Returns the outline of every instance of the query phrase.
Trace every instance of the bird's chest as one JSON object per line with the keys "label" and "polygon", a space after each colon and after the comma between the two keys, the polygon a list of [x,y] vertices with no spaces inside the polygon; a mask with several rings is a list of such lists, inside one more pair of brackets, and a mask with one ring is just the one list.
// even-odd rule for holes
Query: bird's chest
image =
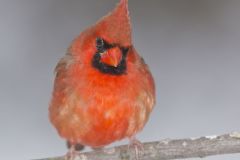
{"label": "bird's chest", "polygon": [[137,95],[135,94],[135,90],[129,87],[120,80],[113,77],[112,78],[106,77],[97,77],[91,76],[91,78],[81,81],[77,84],[72,93],[74,98],[68,102],[72,105],[72,112],[75,116],[77,121],[71,124],[78,126],[73,128],[79,128],[79,132],[81,135],[81,141],[86,141],[82,143],[93,145],[97,145],[110,143],[112,141],[123,138],[126,134],[128,130],[131,117],[134,117],[136,107],[135,104]]}
{"label": "bird's chest", "polygon": [[63,131],[60,131],[63,136],[78,142],[92,146],[97,146],[107,144],[111,142],[133,134],[142,128],[147,118],[149,113],[146,107],[145,101],[147,94],[142,90],[144,89],[141,84],[142,80],[134,79],[136,77],[127,75],[125,76],[99,76],[95,74],[90,74],[86,75],[78,75],[70,80],[65,91],[65,99],[63,107],[59,107],[59,109],[62,114],[58,118],[61,122]]}
{"label": "bird's chest", "polygon": [[140,87],[139,86],[137,81],[133,82],[129,77],[129,75],[110,75],[97,72],[88,72],[82,76],[77,76],[74,80],[73,78],[72,89],[77,95],[78,93],[78,97],[81,97],[84,101],[90,105],[93,103],[97,103],[99,105],[112,105],[124,102],[128,99],[130,99],[134,100],[133,98],[137,96],[137,91],[142,88]]}

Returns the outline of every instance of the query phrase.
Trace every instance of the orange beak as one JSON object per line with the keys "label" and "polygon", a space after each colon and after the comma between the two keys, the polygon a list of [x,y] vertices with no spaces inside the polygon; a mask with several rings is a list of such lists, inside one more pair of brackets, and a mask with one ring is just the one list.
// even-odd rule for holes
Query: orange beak
{"label": "orange beak", "polygon": [[122,54],[120,49],[117,47],[109,49],[108,50],[102,53],[101,54],[101,62],[102,62],[111,66],[116,67],[117,67],[120,62],[122,58]]}

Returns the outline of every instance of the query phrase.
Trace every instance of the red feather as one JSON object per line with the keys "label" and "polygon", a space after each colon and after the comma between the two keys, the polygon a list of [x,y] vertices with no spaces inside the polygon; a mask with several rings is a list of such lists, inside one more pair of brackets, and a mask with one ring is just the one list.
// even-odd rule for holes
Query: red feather
{"label": "red feather", "polygon": [[[104,17],[98,22],[81,33],[72,43],[66,55],[61,59],[56,68],[56,76],[54,86],[53,94],[49,109],[50,120],[62,137],[74,144],[78,143],[94,147],[101,147],[121,139],[133,136],[139,132],[143,128],[147,121],[155,103],[155,90],[154,81],[148,68],[133,46],[131,38],[131,28],[127,0],[122,0],[111,13]],[[97,51],[96,44],[96,38],[100,37],[107,42],[118,46],[110,50],[111,54],[119,53],[119,46],[129,48],[126,58],[126,73],[117,75],[104,73],[93,67],[92,60]],[[118,60],[122,57],[117,55]],[[104,62],[104,57],[102,61]]]}

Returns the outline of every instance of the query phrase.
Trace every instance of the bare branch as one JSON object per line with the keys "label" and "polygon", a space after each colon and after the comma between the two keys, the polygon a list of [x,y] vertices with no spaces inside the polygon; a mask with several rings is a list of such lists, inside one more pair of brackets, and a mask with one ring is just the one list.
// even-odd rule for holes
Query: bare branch
{"label": "bare branch", "polygon": [[[234,132],[234,133],[217,136],[209,136],[198,138],[193,138],[173,140],[169,139],[154,142],[150,142],[144,143],[144,152],[140,159],[143,160],[163,160],[178,159],[198,157],[202,158],[207,156],[216,155],[227,154],[240,153],[240,133]],[[134,151],[129,150],[127,145],[120,146],[101,150],[81,153],[76,160],[101,160],[99,159],[106,160],[130,160],[134,155]],[[58,157],[54,158],[41,159],[44,160],[64,160],[64,157]]]}

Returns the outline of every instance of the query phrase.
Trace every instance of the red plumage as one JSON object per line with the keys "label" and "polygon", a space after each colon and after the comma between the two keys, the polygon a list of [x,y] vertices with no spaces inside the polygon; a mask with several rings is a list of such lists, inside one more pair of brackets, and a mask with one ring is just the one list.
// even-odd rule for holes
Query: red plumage
{"label": "red plumage", "polygon": [[128,10],[127,0],[122,0],[111,13],[104,17],[98,22],[84,31],[73,41],[66,54],[59,62],[56,68],[56,76],[54,84],[54,88],[52,98],[49,109],[49,114],[51,122],[56,128],[60,136],[64,138],[74,145],[78,143],[93,147],[99,147],[104,146],[118,140],[131,137],[138,133],[144,126],[147,121],[155,103],[155,90],[154,81],[148,67],[132,45],[131,34],[131,28]]}

